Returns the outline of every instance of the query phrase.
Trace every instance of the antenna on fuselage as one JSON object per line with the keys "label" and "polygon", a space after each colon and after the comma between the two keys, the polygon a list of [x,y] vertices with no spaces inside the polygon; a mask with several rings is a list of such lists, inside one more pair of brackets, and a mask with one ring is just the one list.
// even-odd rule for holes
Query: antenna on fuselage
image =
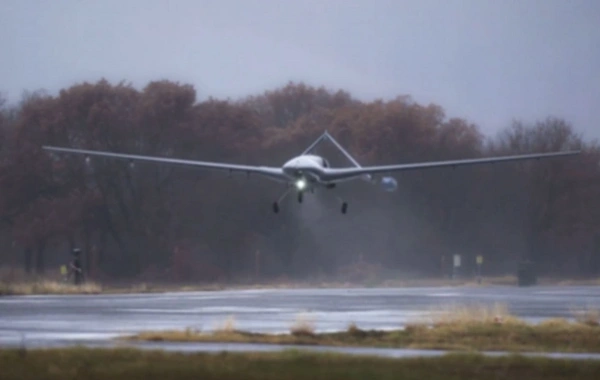
{"label": "antenna on fuselage", "polygon": [[341,151],[348,160],[352,162],[355,166],[360,168],[361,166],[338,142],[334,139],[334,137],[329,134],[328,131],[325,131],[324,135]]}
{"label": "antenna on fuselage", "polygon": [[318,138],[307,148],[301,153],[301,155],[305,155],[310,154],[311,151],[320,143],[326,138],[326,133],[328,132],[325,132]]}
{"label": "antenna on fuselage", "polygon": [[308,147],[302,154],[303,155],[308,154],[318,145],[325,140],[328,140],[333,143],[336,148],[356,167],[360,168],[361,166],[337,141],[333,136],[329,134],[327,129],[323,134]]}

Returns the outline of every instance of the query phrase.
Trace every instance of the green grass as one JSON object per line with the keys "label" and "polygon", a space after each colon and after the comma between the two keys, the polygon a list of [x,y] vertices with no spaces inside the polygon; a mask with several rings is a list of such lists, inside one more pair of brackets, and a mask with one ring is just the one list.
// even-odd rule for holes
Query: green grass
{"label": "green grass", "polygon": [[456,354],[433,358],[413,358],[397,359],[292,351],[273,353],[220,353],[216,354],[200,353],[188,354],[128,349],[102,349],[71,348],[29,351],[0,350],[0,378],[7,380],[53,379],[60,380],[83,379],[121,379],[125,380],[144,379],[192,379],[215,380],[252,379],[292,380],[296,379],[325,380],[341,379],[346,380],[404,379],[408,380],[523,379],[531,380],[588,379],[597,379],[600,372],[600,361],[566,360],[512,356],[492,358],[474,354]]}
{"label": "green grass", "polygon": [[23,283],[5,284],[0,283],[0,295],[56,295],[60,294],[64,295],[69,294],[101,294],[103,291],[102,287],[98,284],[93,282],[87,282],[81,285],[77,286],[70,283],[48,280],[40,280]]}
{"label": "green grass", "polygon": [[479,351],[483,350],[521,352],[600,352],[600,316],[599,312],[584,310],[578,314],[576,321],[572,322],[562,319],[552,319],[536,325],[528,324],[509,314],[505,306],[497,305],[491,307],[482,306],[453,308],[437,311],[429,321],[425,320],[412,323],[405,328],[392,331],[362,330],[352,323],[346,331],[330,333],[314,333],[314,323],[305,317],[299,319],[290,328],[290,333],[282,334],[266,334],[246,332],[235,329],[233,319],[229,319],[224,325],[211,332],[204,332],[192,329],[180,331],[150,331],[131,336],[122,337],[121,340],[144,341],[211,342],[284,344],[307,345],[387,347],[402,348],[439,349],[471,351]]}
{"label": "green grass", "polygon": [[[366,276],[357,276],[353,272],[346,275],[342,274],[333,277],[316,277],[310,280],[273,279],[264,281],[246,278],[230,283],[164,283],[139,281],[133,278],[128,284],[117,284],[109,282],[98,282],[92,279],[82,286],[75,286],[62,280],[59,271],[50,271],[45,275],[41,276],[24,273],[22,269],[11,267],[0,267],[0,295],[87,294],[118,294],[205,291],[252,289],[339,288],[366,288],[378,287],[387,288],[432,287],[448,286],[457,287],[503,286],[517,286],[517,278],[513,275],[489,277],[484,277],[480,283],[474,279],[426,278],[418,278],[413,275],[394,273],[367,272]],[[600,285],[600,278],[580,279],[563,279],[541,278],[537,281],[541,285],[557,285],[561,286],[580,285],[589,285],[596,286]]]}
{"label": "green grass", "polygon": [[[218,283],[212,284],[168,284],[141,282],[129,285],[122,285],[104,284],[88,280],[83,286],[75,286],[60,280],[48,279],[31,279],[15,281],[7,281],[0,279],[0,296],[13,295],[34,295],[53,294],[57,295],[72,294],[123,294],[206,291],[258,289],[291,289],[314,288],[339,289],[373,287],[392,288],[453,286],[457,287],[506,286],[516,285],[516,279],[508,277],[491,278],[485,279],[481,283],[471,280],[430,279],[386,281],[366,284],[362,283],[328,282],[278,282],[231,284]],[[540,280],[540,286],[556,285],[565,286],[586,285],[599,286],[599,280],[579,281]]]}

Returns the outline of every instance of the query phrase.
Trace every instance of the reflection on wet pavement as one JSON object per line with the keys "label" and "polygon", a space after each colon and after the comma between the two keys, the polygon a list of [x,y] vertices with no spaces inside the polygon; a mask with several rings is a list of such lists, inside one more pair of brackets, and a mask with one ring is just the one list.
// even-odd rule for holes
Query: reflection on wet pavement
{"label": "reflection on wet pavement", "polygon": [[[212,330],[233,315],[237,329],[268,333],[287,332],[301,314],[313,321],[317,331],[345,330],[351,322],[364,329],[394,329],[403,327],[406,323],[424,316],[434,308],[444,305],[492,304],[499,303],[507,305],[510,312],[534,324],[544,319],[557,317],[572,318],[574,310],[585,308],[600,309],[600,294],[598,287],[540,287],[527,288],[509,287],[466,287],[428,288],[255,290],[122,295],[0,297],[0,346],[14,346],[26,342],[27,346],[51,346],[76,343],[103,344],[120,334],[129,334],[145,330],[178,329],[193,328],[206,331]],[[220,345],[216,347],[228,347],[241,345]]]}

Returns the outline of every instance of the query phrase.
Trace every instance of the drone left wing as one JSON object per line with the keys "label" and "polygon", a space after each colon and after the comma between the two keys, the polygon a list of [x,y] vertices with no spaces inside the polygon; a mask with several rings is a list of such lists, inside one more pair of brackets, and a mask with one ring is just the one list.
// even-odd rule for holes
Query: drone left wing
{"label": "drone left wing", "polygon": [[48,146],[43,146],[43,149],[54,152],[64,153],[81,154],[87,156],[98,156],[112,158],[143,161],[160,163],[175,164],[230,172],[239,172],[249,174],[258,174],[274,180],[283,182],[287,180],[281,168],[260,166],[242,165],[223,163],[200,161],[162,157],[127,154],[99,151],[67,148]]}
{"label": "drone left wing", "polygon": [[366,174],[376,174],[393,172],[444,167],[451,167],[491,163],[548,158],[562,156],[577,155],[581,151],[568,151],[562,152],[519,155],[456,160],[403,164],[378,166],[343,168],[326,168],[324,173],[320,178],[327,182],[339,182],[356,178]]}

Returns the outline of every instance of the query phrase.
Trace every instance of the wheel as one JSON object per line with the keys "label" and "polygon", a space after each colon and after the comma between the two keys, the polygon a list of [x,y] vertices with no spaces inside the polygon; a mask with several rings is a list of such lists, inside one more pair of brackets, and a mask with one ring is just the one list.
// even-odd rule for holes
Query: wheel
{"label": "wheel", "polygon": [[273,205],[273,211],[274,213],[278,213],[279,211],[279,207],[277,202],[274,202]]}
{"label": "wheel", "polygon": [[301,203],[302,203],[303,199],[303,194],[304,193],[300,192],[298,194],[298,202]]}
{"label": "wheel", "polygon": [[346,214],[347,210],[347,207],[348,205],[345,201],[342,205],[341,210],[342,214]]}

